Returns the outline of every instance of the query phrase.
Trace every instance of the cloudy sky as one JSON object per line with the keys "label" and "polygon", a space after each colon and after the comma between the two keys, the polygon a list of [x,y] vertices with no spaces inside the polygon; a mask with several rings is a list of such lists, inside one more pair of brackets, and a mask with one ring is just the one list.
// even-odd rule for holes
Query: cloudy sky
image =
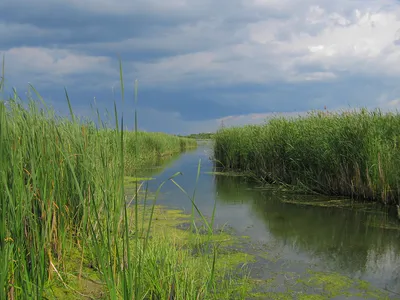
{"label": "cloudy sky", "polygon": [[92,116],[91,104],[95,101],[97,106],[103,113],[113,105],[113,88],[119,100],[119,80],[118,55],[122,58],[127,100],[124,105],[118,100],[120,112],[124,112],[125,120],[129,123],[133,114],[133,87],[135,78],[139,83],[139,124],[142,129],[182,134],[217,129],[223,120],[225,125],[236,125],[261,122],[274,113],[296,114],[310,110],[327,108],[331,110],[361,107],[389,109],[397,109],[400,104],[400,2],[393,0],[213,0],[0,0],[0,53],[6,57],[6,87],[16,87],[21,96],[27,91],[28,82],[33,84],[47,101],[60,113],[66,113],[64,85],[68,90],[75,112],[83,116]]}

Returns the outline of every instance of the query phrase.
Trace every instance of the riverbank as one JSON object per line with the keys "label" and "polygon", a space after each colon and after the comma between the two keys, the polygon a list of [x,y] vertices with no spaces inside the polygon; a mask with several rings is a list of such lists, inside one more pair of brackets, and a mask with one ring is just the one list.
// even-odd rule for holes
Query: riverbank
{"label": "riverbank", "polygon": [[400,131],[400,115],[392,113],[385,114],[377,110],[373,111],[362,110],[353,112],[333,113],[328,111],[311,113],[307,116],[293,119],[276,118],[263,125],[251,125],[238,128],[226,128],[218,131],[215,136],[214,158],[225,169],[251,173],[256,177],[271,183],[282,183],[302,187],[321,194],[343,196],[380,202],[386,204],[397,204],[400,194],[398,179],[400,175],[400,155],[398,138]]}
{"label": "riverbank", "polygon": [[[70,119],[56,117],[53,111],[40,109],[31,101],[26,109],[19,101],[10,100],[0,103],[0,261],[0,299],[36,299],[61,297],[68,299],[97,298],[114,299],[150,298],[165,299],[172,297],[180,299],[211,298],[216,295],[223,296],[227,293],[241,293],[242,288],[238,288],[234,279],[229,277],[228,269],[223,268],[224,262],[219,261],[213,247],[211,252],[196,258],[191,255],[192,248],[185,248],[167,233],[150,229],[162,218],[153,201],[157,198],[157,194],[149,196],[143,188],[139,193],[141,183],[128,178],[142,166],[166,154],[180,152],[197,145],[195,140],[175,137],[160,133],[129,132],[98,127],[94,123],[82,122],[74,115]],[[194,232],[193,239],[212,240],[214,235],[201,236]],[[128,199],[125,190],[130,189],[134,191]],[[144,201],[146,207],[137,204]]]}

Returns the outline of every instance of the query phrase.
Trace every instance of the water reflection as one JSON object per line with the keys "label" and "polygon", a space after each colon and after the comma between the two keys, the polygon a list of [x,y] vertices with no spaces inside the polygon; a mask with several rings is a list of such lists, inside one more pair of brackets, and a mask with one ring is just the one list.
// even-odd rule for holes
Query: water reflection
{"label": "water reflection", "polygon": [[[216,176],[214,182],[219,201],[228,204],[244,204],[248,206],[256,217],[262,220],[265,226],[265,232],[272,237],[279,248],[292,255],[296,253],[317,264],[320,268],[342,272],[354,278],[372,280],[382,286],[389,286],[396,291],[400,291],[399,273],[400,269],[400,230],[389,230],[371,226],[371,221],[375,224],[383,224],[388,221],[387,215],[381,212],[374,213],[356,210],[333,208],[325,208],[290,204],[281,202],[282,198],[303,198],[312,196],[300,196],[285,194],[275,190],[261,191],[256,191],[249,189],[250,185],[239,178],[233,177]],[[256,239],[262,236],[252,236]]]}

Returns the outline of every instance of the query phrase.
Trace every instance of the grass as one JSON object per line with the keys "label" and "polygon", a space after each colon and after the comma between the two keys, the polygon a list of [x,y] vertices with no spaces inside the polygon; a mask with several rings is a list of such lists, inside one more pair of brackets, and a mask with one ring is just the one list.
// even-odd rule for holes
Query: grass
{"label": "grass", "polygon": [[[213,251],[197,259],[181,246],[166,231],[162,234],[152,231],[156,207],[156,199],[161,188],[148,200],[146,186],[136,180],[130,180],[129,185],[134,185],[133,198],[128,200],[125,190],[125,178],[140,178],[138,174],[143,165],[158,158],[196,146],[195,140],[170,136],[162,133],[149,133],[139,132],[135,116],[135,132],[122,131],[124,120],[115,109],[115,128],[106,128],[101,121],[98,125],[80,120],[74,115],[66,92],[71,115],[67,118],[57,117],[32,86],[29,94],[37,95],[40,103],[31,99],[27,103],[20,100],[16,92],[10,97],[0,102],[0,299],[51,299],[59,297],[73,299],[90,298],[86,293],[107,299],[213,299],[222,296],[230,297],[233,292],[242,293],[235,280],[225,280],[227,273],[216,271],[217,246],[212,244]],[[175,179],[178,173],[171,176],[170,180],[187,195],[193,206],[192,221],[199,215],[207,228],[212,228],[213,224],[205,220],[195,203],[195,193],[191,196],[183,190]],[[122,97],[124,102],[123,72],[120,64],[120,74]],[[212,242],[212,230],[207,230],[207,241]],[[3,90],[4,70],[0,86]],[[137,97],[137,84],[134,91]]]}
{"label": "grass", "polygon": [[276,118],[263,125],[250,125],[242,127],[226,128],[219,130],[215,136],[214,156],[218,164],[230,170],[252,172],[257,178],[261,178],[270,183],[282,183],[302,187],[308,190],[329,195],[345,196],[381,202],[387,204],[396,204],[399,198],[400,158],[399,144],[400,128],[400,115],[396,113],[383,113],[379,110],[369,111],[363,109],[357,111],[333,113],[328,111],[311,113],[307,116],[294,119]]}

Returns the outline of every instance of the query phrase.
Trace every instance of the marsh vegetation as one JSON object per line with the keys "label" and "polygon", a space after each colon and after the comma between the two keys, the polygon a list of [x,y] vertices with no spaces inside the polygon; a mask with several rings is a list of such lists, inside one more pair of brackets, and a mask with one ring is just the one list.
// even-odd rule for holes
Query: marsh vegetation
{"label": "marsh vegetation", "polygon": [[[333,197],[301,193],[287,186],[273,185],[264,185],[233,172],[215,172],[213,162],[207,159],[214,143],[200,144],[196,150],[182,154],[179,159],[149,182],[149,190],[155,191],[158,185],[169,177],[171,173],[182,171],[184,175],[178,179],[182,187],[187,190],[193,190],[195,183],[198,159],[202,160],[202,170],[196,188],[196,205],[205,216],[212,216],[215,207],[214,228],[222,228],[224,232],[239,238],[238,243],[224,242],[235,254],[235,261],[239,268],[245,263],[249,273],[248,285],[251,290],[244,299],[300,299],[310,297],[325,299],[334,296],[338,299],[345,299],[351,296],[372,299],[395,299],[398,295],[385,293],[384,288],[399,293],[400,289],[398,267],[400,263],[399,244],[400,224],[387,212],[391,207],[385,207],[373,202],[366,204],[340,197]],[[171,208],[178,208],[190,212],[191,206],[186,197],[169,182],[165,184],[159,203]],[[313,286],[308,285],[309,279],[314,277]],[[223,261],[228,259],[221,256],[221,250],[218,257]],[[239,252],[248,253],[247,257]]]}
{"label": "marsh vegetation", "polygon": [[[135,123],[135,131],[124,131],[124,119],[115,111],[114,127],[107,127],[101,120],[97,123],[81,120],[74,114],[67,95],[70,112],[70,117],[59,117],[46,104],[34,88],[30,87],[30,95],[37,95],[36,99],[21,100],[16,93],[0,100],[0,299],[103,299],[211,299],[243,294],[243,285],[238,285],[239,280],[229,277],[229,267],[217,259],[217,243],[222,244],[210,229],[204,235],[196,231],[178,231],[174,229],[178,218],[193,225],[201,213],[195,211],[194,197],[188,197],[188,202],[193,201],[193,215],[163,213],[156,204],[159,190],[149,196],[144,183],[147,179],[136,176],[145,165],[155,164],[159,159],[197,146],[196,140],[159,133],[139,132]],[[193,248],[206,243],[212,250],[196,256],[192,255]],[[180,174],[176,173],[168,178],[179,188],[179,182],[172,180]],[[207,228],[211,227],[203,216],[199,222]],[[121,88],[123,97],[124,91],[121,67]],[[169,223],[162,223],[162,219],[168,219]]]}
{"label": "marsh vegetation", "polygon": [[399,146],[400,126],[400,115],[396,113],[384,113],[378,110],[370,111],[363,109],[358,111],[335,113],[326,111],[322,112],[314,112],[305,117],[299,117],[294,119],[276,118],[263,125],[251,125],[233,128],[220,129],[215,136],[214,156],[221,166],[227,169],[244,172],[250,172],[256,177],[264,180],[269,183],[282,183],[300,187],[306,190],[328,195],[337,195],[376,201],[386,204],[397,204],[400,194],[400,187],[399,183],[400,173],[400,150]]}

